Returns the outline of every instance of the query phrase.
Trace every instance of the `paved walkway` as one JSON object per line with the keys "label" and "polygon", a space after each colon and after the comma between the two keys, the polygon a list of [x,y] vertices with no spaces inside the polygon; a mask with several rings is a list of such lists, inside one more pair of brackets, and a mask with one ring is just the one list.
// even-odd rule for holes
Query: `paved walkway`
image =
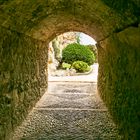
{"label": "paved walkway", "polygon": [[53,80],[49,82],[48,90],[43,96],[33,109],[27,118],[19,128],[15,132],[14,136],[11,140],[118,140],[120,139],[116,128],[110,117],[106,108],[96,92],[96,88],[97,84],[93,79],[89,81],[85,77],[84,80],[86,80],[82,82],[74,76],[72,81],[69,81],[68,77],[60,80],[58,77],[53,79]]}
{"label": "paved walkway", "polygon": [[86,75],[72,76],[59,76],[61,77],[57,76],[50,76],[49,74],[48,81],[77,81],[82,82],[80,81],[85,82],[97,82],[98,69],[98,65],[96,62],[93,66],[93,70],[92,73],[88,74],[90,75]]}

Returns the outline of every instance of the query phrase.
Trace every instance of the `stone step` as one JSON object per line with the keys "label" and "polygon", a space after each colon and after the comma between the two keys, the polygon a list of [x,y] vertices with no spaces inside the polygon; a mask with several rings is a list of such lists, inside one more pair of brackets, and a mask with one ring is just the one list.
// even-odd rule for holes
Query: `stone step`
{"label": "stone step", "polygon": [[36,105],[37,108],[76,108],[83,109],[81,108],[94,109],[104,109],[106,108],[104,104],[100,98],[98,94],[45,94],[41,99]]}
{"label": "stone step", "polygon": [[111,119],[110,116],[107,111],[84,110],[60,110],[62,109],[56,110],[42,110],[34,109],[29,115],[22,125],[15,132],[14,136],[12,140],[46,140],[90,140],[98,139],[105,140],[118,140],[119,137],[117,129]]}
{"label": "stone step", "polygon": [[62,111],[64,110],[73,111],[71,110],[77,111],[75,110],[80,111],[95,111],[102,112],[106,112],[109,110],[105,109],[99,109],[85,108],[70,108],[72,107],[68,108],[49,108],[41,107],[43,108],[39,107],[34,107],[33,110],[47,110],[45,111],[50,110],[57,110],[55,111],[59,110],[57,111],[62,110]]}
{"label": "stone step", "polygon": [[96,83],[90,83],[56,82],[51,82],[47,91],[36,105],[30,113],[26,120],[23,123],[15,132],[13,138],[10,140],[119,140],[118,131],[111,118],[105,106],[99,96],[96,92]]}
{"label": "stone step", "polygon": [[101,137],[103,136],[99,136],[87,135],[89,136],[85,135],[87,136],[81,134],[80,136],[80,134],[78,135],[70,136],[72,135],[63,135],[59,134],[61,135],[54,135],[46,136],[42,137],[44,136],[38,137],[26,137],[21,139],[24,140],[121,140],[121,137],[115,138],[117,137],[111,136],[107,136]]}
{"label": "stone step", "polygon": [[54,93],[52,94],[56,93],[54,94],[67,93],[72,93],[74,94],[77,93],[75,94],[80,93],[89,93],[87,94],[91,93],[95,93],[97,87],[97,83],[91,83],[87,82],[89,83],[77,82],[50,82],[48,86],[48,93],[50,94]]}

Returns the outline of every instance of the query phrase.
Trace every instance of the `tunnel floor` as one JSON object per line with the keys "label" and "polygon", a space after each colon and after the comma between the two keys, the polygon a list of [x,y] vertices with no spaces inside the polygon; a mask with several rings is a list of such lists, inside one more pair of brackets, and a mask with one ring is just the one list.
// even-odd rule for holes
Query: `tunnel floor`
{"label": "tunnel floor", "polygon": [[30,113],[27,118],[20,127],[16,130],[12,139],[10,140],[117,140],[121,139],[118,133],[117,129],[112,121],[108,112],[106,108],[96,92],[96,82],[49,82],[49,86],[48,90],[42,97]]}

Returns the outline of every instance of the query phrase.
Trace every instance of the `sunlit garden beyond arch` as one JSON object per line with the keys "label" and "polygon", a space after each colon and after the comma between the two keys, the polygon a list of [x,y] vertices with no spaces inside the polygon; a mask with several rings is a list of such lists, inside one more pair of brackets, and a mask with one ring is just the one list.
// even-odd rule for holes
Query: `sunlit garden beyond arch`
{"label": "sunlit garden beyond arch", "polygon": [[49,46],[49,50],[48,65],[49,75],[56,76],[71,76],[83,74],[84,75],[85,74],[86,75],[92,72],[94,63],[97,63],[97,49],[95,45],[96,41],[89,36],[83,33],[79,32],[68,32],[58,36],[50,42]]}

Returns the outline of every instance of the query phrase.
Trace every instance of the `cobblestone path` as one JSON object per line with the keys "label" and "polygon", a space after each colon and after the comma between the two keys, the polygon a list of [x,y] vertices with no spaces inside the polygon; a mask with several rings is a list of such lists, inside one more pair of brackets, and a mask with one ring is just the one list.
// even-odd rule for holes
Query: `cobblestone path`
{"label": "cobblestone path", "polygon": [[50,82],[48,92],[45,93],[39,102],[38,102],[22,125],[16,130],[14,136],[11,140],[118,140],[120,139],[117,133],[117,130],[108,113],[103,103],[96,92],[96,83],[92,82]]}

